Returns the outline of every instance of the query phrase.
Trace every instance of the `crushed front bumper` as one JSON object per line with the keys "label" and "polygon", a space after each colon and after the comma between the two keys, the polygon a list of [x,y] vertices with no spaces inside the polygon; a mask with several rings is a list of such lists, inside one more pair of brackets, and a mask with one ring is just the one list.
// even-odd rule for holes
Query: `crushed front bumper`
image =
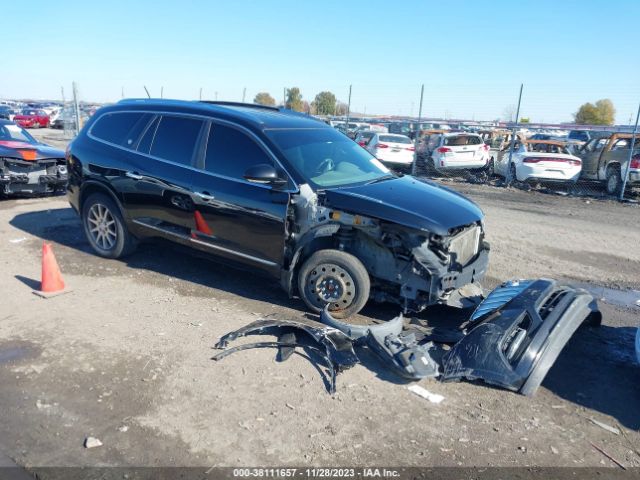
{"label": "crushed front bumper", "polygon": [[507,282],[491,292],[475,311],[462,339],[453,345],[442,361],[442,380],[476,379],[530,396],[534,394],[563,348],[579,326],[585,321],[598,326],[602,320],[595,299],[585,290],[559,285],[553,280],[539,279],[526,281]]}

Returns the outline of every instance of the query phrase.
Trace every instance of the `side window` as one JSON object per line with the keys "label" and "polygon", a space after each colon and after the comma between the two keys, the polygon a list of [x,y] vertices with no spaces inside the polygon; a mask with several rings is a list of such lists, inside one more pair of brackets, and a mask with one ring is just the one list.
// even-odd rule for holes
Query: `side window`
{"label": "side window", "polygon": [[142,125],[138,131],[138,135],[146,122],[150,119],[150,115],[140,112],[112,112],[104,115],[98,119],[91,129],[91,134],[97,138],[121,146],[130,146],[136,138],[131,138],[130,133],[134,131],[134,127]]}
{"label": "side window", "polygon": [[212,124],[206,149],[205,170],[214,173],[237,179],[242,179],[245,172],[249,167],[260,164],[273,164],[271,159],[254,140],[240,130],[222,125]]}
{"label": "side window", "polygon": [[186,165],[190,165],[199,134],[203,124],[203,121],[191,118],[175,116],[162,116],[153,139],[151,147],[150,154],[156,157],[173,162]]}

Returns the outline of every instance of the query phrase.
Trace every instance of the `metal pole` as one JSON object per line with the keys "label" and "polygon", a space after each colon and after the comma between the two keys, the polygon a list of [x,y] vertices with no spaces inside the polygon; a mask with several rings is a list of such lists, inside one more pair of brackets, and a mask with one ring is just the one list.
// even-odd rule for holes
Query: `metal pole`
{"label": "metal pole", "polygon": [[124,88],[122,85],[121,90],[121,98],[124,98],[125,97]]}
{"label": "metal pole", "polygon": [[162,100],[163,96],[163,86],[161,86],[160,97]]}
{"label": "metal pole", "polygon": [[348,103],[347,108],[346,121],[345,128],[345,132],[348,136],[349,127],[350,109],[351,98],[352,90],[352,85],[350,85],[349,88]]}
{"label": "metal pole", "polygon": [[513,180],[515,180],[511,178],[511,166],[513,151],[514,149],[518,124],[521,101],[523,89],[523,84],[521,84],[516,114],[515,123],[512,129],[512,135],[509,152],[509,161],[508,159],[507,169],[505,173],[506,185],[510,185]]}
{"label": "metal pole", "polygon": [[75,132],[76,136],[79,132],[80,126],[80,112],[78,100],[77,90],[77,86],[75,82],[72,83],[73,102],[74,106],[75,124]]}
{"label": "metal pole", "polygon": [[64,88],[65,87],[61,86],[61,91],[63,106],[66,103],[65,99]]}
{"label": "metal pole", "polygon": [[284,87],[283,90],[283,108],[287,109],[286,108],[286,87]]}
{"label": "metal pole", "polygon": [[422,112],[423,102],[424,88],[424,84],[422,84],[420,98],[418,119],[417,128],[414,139],[414,154],[411,171],[411,175],[415,176],[417,172],[418,150],[419,139],[420,135],[420,128]]}
{"label": "metal pole", "polygon": [[639,105],[632,137],[630,149],[629,154],[629,158],[626,167],[622,185],[620,193],[620,200],[623,200],[624,196],[624,192],[626,187],[631,166],[631,161],[633,156],[633,152],[635,148],[636,139],[636,135],[638,132],[638,125],[640,117],[640,105]]}
{"label": "metal pole", "polygon": [[244,87],[243,92],[242,99],[242,103],[245,103],[246,91],[246,87]]}
{"label": "metal pole", "polygon": [[218,93],[219,92],[215,91],[215,99],[217,102],[218,98]]}
{"label": "metal pole", "polygon": [[202,87],[200,87],[199,92],[199,99],[201,102],[202,98]]}
{"label": "metal pole", "polygon": [[146,86],[143,86],[146,93],[149,99],[150,98],[151,98],[150,94]]}

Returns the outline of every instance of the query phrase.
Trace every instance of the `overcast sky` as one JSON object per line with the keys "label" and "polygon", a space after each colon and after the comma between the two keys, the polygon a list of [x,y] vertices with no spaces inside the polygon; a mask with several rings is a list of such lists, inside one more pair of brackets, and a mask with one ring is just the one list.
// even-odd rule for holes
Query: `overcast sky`
{"label": "overcast sky", "polygon": [[116,0],[100,1],[33,0],[2,2],[3,59],[0,65],[0,98],[61,98],[61,88],[70,96],[72,80],[77,82],[82,100],[115,101],[122,97],[145,97],[144,84],[155,97],[163,86],[165,98],[197,99],[201,87],[205,98],[240,101],[245,86],[249,102],[260,91],[267,91],[280,102],[284,87],[299,86],[305,100],[311,101],[319,91],[330,90],[346,103],[349,84],[353,85],[352,110],[368,113],[418,115],[420,84],[425,83],[424,116],[435,117],[493,119],[503,116],[506,108],[516,103],[520,82],[525,83],[521,115],[537,122],[568,121],[581,103],[609,97],[617,107],[617,123],[628,123],[640,103],[640,64],[638,27],[640,1],[547,1],[379,1],[375,0],[209,1]]}

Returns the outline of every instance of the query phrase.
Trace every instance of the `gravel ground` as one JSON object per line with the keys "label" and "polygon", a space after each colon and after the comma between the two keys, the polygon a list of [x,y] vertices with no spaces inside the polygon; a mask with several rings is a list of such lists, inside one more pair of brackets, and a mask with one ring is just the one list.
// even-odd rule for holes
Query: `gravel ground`
{"label": "gravel ground", "polygon": [[[640,290],[639,206],[452,182],[451,186],[473,198],[483,208],[492,249],[487,289],[506,279],[543,276],[578,281],[602,297],[603,327],[581,329],[568,344],[535,397],[529,398],[480,384],[423,382],[419,384],[446,399],[437,405],[415,396],[371,356],[339,376],[336,397],[327,395],[321,372],[300,355],[278,364],[273,351],[253,350],[235,354],[218,363],[211,362],[212,346],[221,335],[265,315],[298,318],[306,315],[301,302],[289,299],[274,283],[250,273],[233,270],[164,243],[144,243],[135,254],[123,261],[109,261],[92,255],[81,231],[80,222],[63,197],[0,200],[0,287],[3,294],[0,328],[0,450],[23,466],[114,465],[266,466],[291,465],[514,466],[616,466],[591,446],[593,442],[626,466],[640,466],[640,367],[634,363],[633,338],[639,322],[636,290]],[[31,294],[39,282],[42,239],[51,242],[71,293],[47,300]],[[362,317],[389,318],[397,314],[394,307],[369,305]],[[104,446],[87,450],[82,445],[87,435],[99,438]],[[35,133],[53,144],[60,133],[42,129]],[[598,425],[594,421],[616,427],[618,435]]]}

